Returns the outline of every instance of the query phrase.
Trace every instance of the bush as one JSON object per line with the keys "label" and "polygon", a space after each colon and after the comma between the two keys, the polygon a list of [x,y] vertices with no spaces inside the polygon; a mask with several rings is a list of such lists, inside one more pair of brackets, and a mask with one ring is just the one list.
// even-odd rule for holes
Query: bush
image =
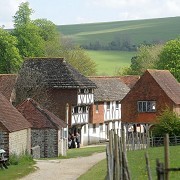
{"label": "bush", "polygon": [[172,111],[168,108],[166,108],[157,118],[157,120],[158,124],[156,124],[153,130],[153,134],[156,136],[164,136],[164,134],[168,133],[170,137],[171,136],[175,136],[173,135],[180,136],[180,118],[176,113]]}

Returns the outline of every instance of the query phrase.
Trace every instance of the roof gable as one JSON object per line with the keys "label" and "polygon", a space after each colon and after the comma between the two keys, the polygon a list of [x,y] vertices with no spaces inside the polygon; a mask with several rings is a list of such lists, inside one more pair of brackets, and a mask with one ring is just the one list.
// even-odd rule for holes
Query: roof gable
{"label": "roof gable", "polygon": [[9,132],[12,132],[22,130],[28,128],[32,127],[31,126],[30,124],[16,108],[0,93],[0,121]]}
{"label": "roof gable", "polygon": [[144,73],[149,73],[159,85],[170,99],[176,104],[180,104],[180,86],[179,84],[172,74],[167,70],[148,70]]}
{"label": "roof gable", "polygon": [[96,85],[91,81],[83,75],[80,73],[63,59],[64,58],[29,58],[24,61],[21,71],[23,71],[23,69],[27,70],[28,69],[32,74],[34,70],[35,71],[39,73],[43,76],[43,83],[47,86],[53,88],[96,88]]}
{"label": "roof gable", "polygon": [[17,106],[17,108],[30,123],[32,124],[33,128],[39,128],[37,129],[44,128],[56,128],[58,129],[62,127],[66,127],[67,125],[67,124],[52,113],[45,109],[41,107],[40,106],[37,102],[32,99],[28,98],[28,99],[24,101],[24,102]]}
{"label": "roof gable", "polygon": [[90,77],[91,80],[97,85],[97,89],[94,90],[94,100],[95,102],[100,101],[119,101],[123,99],[124,97],[129,91],[130,90],[128,86],[122,82],[121,82],[119,78],[115,77],[105,77],[101,76],[103,77]]}

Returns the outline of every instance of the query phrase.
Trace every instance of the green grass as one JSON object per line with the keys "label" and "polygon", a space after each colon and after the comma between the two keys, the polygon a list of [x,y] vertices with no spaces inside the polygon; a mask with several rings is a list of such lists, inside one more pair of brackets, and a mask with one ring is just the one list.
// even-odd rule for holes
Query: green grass
{"label": "green grass", "polygon": [[86,51],[91,58],[91,59],[95,61],[97,65],[97,75],[115,75],[115,71],[119,68],[122,67],[126,67],[130,65],[131,58],[135,55],[136,52],[118,51],[87,51],[86,49]]}
{"label": "green grass", "polygon": [[102,145],[103,146],[90,147],[80,148],[68,149],[67,154],[67,156],[61,156],[58,158],[63,159],[71,158],[82,157],[89,156],[93,154],[94,153],[96,153],[105,152],[106,148],[106,146]]}
{"label": "green grass", "polygon": [[[145,160],[145,156],[144,155],[146,151],[144,150],[139,150],[135,151],[129,151],[127,154],[128,158],[128,162],[132,180],[143,180],[148,179],[146,168]],[[82,175],[79,179],[80,180],[85,180],[90,179],[97,180],[101,180],[105,179],[105,177],[107,170],[106,160],[104,160],[100,162],[86,173]],[[164,149],[163,147],[160,147],[156,148],[152,148],[148,149],[148,153],[150,162],[150,166],[152,174],[152,179],[157,179],[156,174],[156,159],[159,158],[160,162],[164,162]],[[180,166],[180,146],[171,146],[170,149],[170,167],[172,168],[174,167],[179,168]],[[173,180],[177,180],[180,176],[180,172],[170,172],[170,179]]]}
{"label": "green grass", "polygon": [[0,179],[3,180],[13,180],[18,179],[34,171],[35,171],[34,163],[35,165],[35,163],[33,159],[26,156],[21,157],[18,161],[19,162],[12,160],[16,163],[13,163],[18,165],[12,165],[8,166],[8,169],[0,169]]}
{"label": "green grass", "polygon": [[179,20],[180,22],[180,17],[172,17],[168,18],[164,18],[144,20],[121,21],[112,22],[98,23],[81,24],[71,25],[64,25],[58,26],[59,31],[66,36],[68,36],[72,38],[76,43],[81,45],[83,44],[87,44],[92,43],[98,41],[103,45],[106,44],[111,41],[118,37],[131,39],[130,40],[136,45],[141,43],[146,40],[146,41],[150,42],[154,40],[160,40],[167,41],[167,40],[176,38],[180,33],[179,34],[180,25]]}

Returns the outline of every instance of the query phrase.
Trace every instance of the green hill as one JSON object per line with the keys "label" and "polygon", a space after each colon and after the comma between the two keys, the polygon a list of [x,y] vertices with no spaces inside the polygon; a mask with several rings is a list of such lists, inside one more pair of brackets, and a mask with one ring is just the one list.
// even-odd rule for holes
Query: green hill
{"label": "green hill", "polygon": [[121,21],[114,22],[96,23],[83,24],[67,25],[62,25],[58,26],[59,31],[66,36],[68,36],[72,38],[77,44],[84,45],[98,41],[102,44],[106,44],[117,38],[128,38],[133,44],[137,45],[145,41],[147,42],[158,41],[166,41],[178,37],[180,33],[180,17],[171,17],[169,18],[165,18],[153,19],[143,20]]}

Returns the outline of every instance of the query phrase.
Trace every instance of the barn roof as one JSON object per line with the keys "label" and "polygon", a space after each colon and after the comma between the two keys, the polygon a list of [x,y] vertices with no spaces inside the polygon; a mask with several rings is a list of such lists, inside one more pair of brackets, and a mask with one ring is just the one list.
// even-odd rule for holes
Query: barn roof
{"label": "barn roof", "polygon": [[12,96],[13,89],[15,85],[17,76],[16,74],[0,74],[0,91],[9,101],[11,98],[11,94]]}
{"label": "barn roof", "polygon": [[5,128],[10,132],[18,131],[21,130],[26,129],[31,127],[31,125],[23,116],[6,98],[0,93],[0,123],[2,123]]}
{"label": "barn roof", "polygon": [[22,73],[23,69],[27,70],[27,69],[32,73],[36,71],[36,72],[40,73],[43,77],[43,81],[44,85],[45,85],[52,88],[96,88],[96,85],[86,77],[79,72],[64,60],[64,58],[30,58],[25,60],[22,67],[21,71]]}
{"label": "barn roof", "polygon": [[130,89],[129,88],[125,83],[121,82],[119,78],[117,77],[106,77],[100,76],[102,77],[90,77],[90,81],[91,80],[97,85],[97,89],[94,90],[94,100],[95,102],[100,101],[119,101],[123,99],[125,95],[129,92]]}
{"label": "barn roof", "polygon": [[163,90],[172,101],[176,104],[180,104],[180,86],[176,79],[175,78],[170,72],[171,71],[165,70],[152,70],[148,69],[147,72],[151,73],[150,74]]}
{"label": "barn roof", "polygon": [[60,119],[52,113],[50,112],[46,109],[41,107],[37,102],[32,99],[29,98],[23,102],[19,105],[18,104],[17,108],[27,120],[31,123],[33,127],[31,128],[38,128],[36,129],[47,128],[54,128],[58,129],[62,127],[65,128],[67,125],[64,121]]}

